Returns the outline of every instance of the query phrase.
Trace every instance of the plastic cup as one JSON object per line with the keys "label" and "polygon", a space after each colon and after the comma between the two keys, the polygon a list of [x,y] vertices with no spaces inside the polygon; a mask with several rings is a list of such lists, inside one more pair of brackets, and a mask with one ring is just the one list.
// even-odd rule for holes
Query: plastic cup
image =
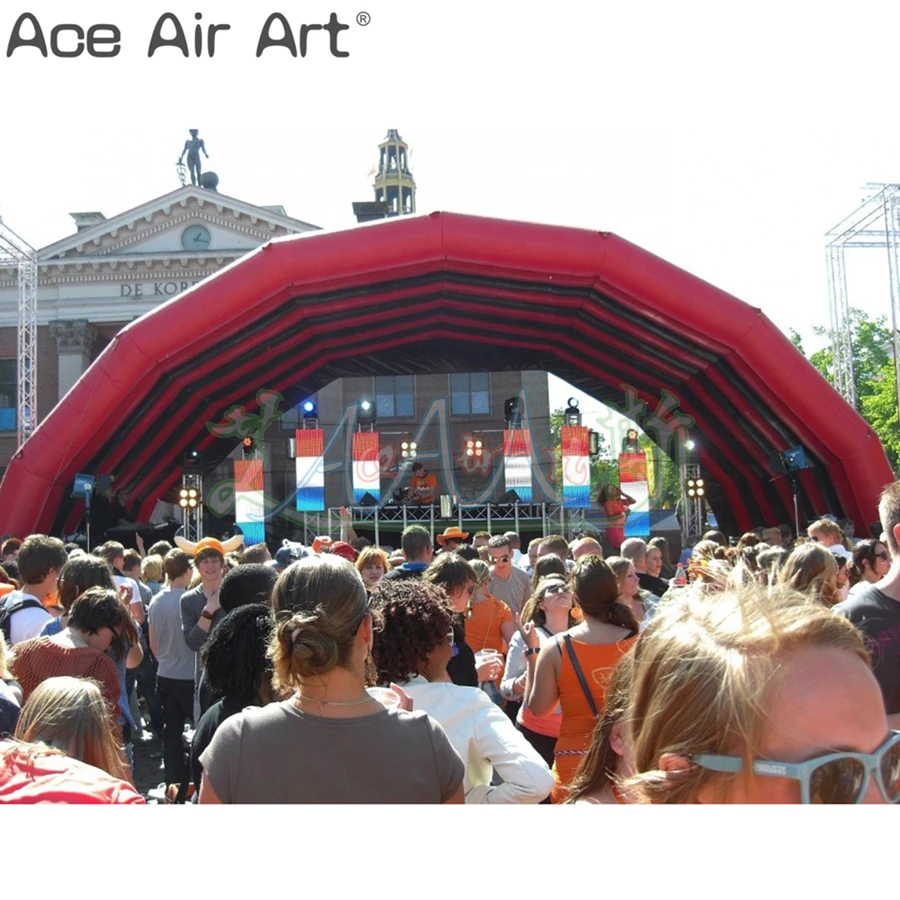
{"label": "plastic cup", "polygon": [[399,708],[401,699],[397,693],[390,688],[378,687],[368,687],[366,690],[370,695],[388,709]]}

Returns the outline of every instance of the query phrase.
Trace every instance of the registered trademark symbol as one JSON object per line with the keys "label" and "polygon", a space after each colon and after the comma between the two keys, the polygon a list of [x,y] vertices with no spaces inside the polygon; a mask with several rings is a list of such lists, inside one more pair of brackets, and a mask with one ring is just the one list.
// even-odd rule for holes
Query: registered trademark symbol
{"label": "registered trademark symbol", "polygon": [[366,26],[371,22],[371,17],[369,13],[365,12],[361,12],[357,14],[356,21],[361,26]]}

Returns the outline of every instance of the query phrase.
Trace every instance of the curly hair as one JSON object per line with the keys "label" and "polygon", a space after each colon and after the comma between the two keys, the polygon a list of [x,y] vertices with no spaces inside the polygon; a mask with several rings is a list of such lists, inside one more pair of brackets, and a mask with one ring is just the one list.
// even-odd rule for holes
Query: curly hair
{"label": "curly hair", "polygon": [[383,622],[381,631],[375,634],[373,653],[379,683],[401,682],[418,673],[433,651],[447,640],[447,636],[452,627],[453,611],[444,591],[436,585],[416,579],[381,580],[372,590],[372,605],[381,612]]}
{"label": "curly hair", "polygon": [[269,606],[262,603],[249,603],[235,608],[225,616],[212,632],[201,652],[201,661],[205,669],[208,686],[216,697],[227,697],[251,706],[256,702],[260,685],[264,676],[270,677],[273,670],[272,662],[266,654],[275,626],[274,616]]}

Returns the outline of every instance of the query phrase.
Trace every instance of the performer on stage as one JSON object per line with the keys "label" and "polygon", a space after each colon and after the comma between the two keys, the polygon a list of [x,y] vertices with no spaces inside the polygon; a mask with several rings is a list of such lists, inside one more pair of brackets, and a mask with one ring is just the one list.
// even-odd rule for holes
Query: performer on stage
{"label": "performer on stage", "polygon": [[602,507],[607,518],[606,535],[607,542],[610,552],[617,554],[624,539],[624,528],[630,505],[636,503],[635,499],[623,493],[618,485],[608,484],[601,489],[598,498],[598,505]]}
{"label": "performer on stage", "polygon": [[417,503],[421,505],[428,505],[434,502],[437,485],[437,478],[432,474],[428,473],[424,466],[421,462],[417,462],[412,467],[411,490],[414,498]]}
{"label": "performer on stage", "polygon": [[638,433],[636,429],[632,428],[627,431],[626,437],[622,441],[621,452],[626,454],[642,452],[639,441]]}

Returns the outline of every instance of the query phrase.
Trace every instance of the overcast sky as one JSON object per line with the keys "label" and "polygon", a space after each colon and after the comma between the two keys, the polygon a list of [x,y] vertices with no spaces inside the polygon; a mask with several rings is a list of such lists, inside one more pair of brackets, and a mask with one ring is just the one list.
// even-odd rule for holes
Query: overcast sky
{"label": "overcast sky", "polygon": [[[37,1],[26,6],[6,2],[0,9],[0,72],[5,98],[4,138],[0,144],[0,216],[32,244],[41,247],[74,231],[68,212],[98,210],[111,216],[179,186],[174,165],[190,129],[199,127],[223,193],[262,205],[281,203],[290,215],[332,229],[352,226],[351,202],[372,197],[370,171],[387,128],[396,127],[411,147],[419,211],[447,210],[612,231],[756,306],[785,330],[793,326],[809,340],[813,324],[828,324],[823,233],[860,203],[864,183],[900,180],[894,53],[878,49],[880,36],[899,33],[900,13],[895,5],[859,1],[832,15],[806,4],[632,3],[392,2],[256,4],[143,3],[140,10],[118,3]],[[37,16],[48,42],[53,25],[113,23],[121,30],[120,53],[113,59],[44,59],[33,46],[5,54],[16,18],[27,9]],[[283,46],[256,52],[264,21],[274,10],[284,13],[296,40],[302,24],[325,23],[332,11],[350,27],[336,38],[344,58],[332,58],[326,32],[309,32],[306,58],[293,58]],[[890,312],[886,256],[861,250],[849,263],[851,301],[873,315]],[[172,46],[147,56],[154,25],[168,10],[180,17],[191,52],[187,60]],[[216,35],[216,56],[193,57],[194,13],[200,10],[203,24],[230,24]],[[66,32],[61,49],[73,49],[76,38]],[[355,21],[362,10],[370,17],[365,27]]]}

